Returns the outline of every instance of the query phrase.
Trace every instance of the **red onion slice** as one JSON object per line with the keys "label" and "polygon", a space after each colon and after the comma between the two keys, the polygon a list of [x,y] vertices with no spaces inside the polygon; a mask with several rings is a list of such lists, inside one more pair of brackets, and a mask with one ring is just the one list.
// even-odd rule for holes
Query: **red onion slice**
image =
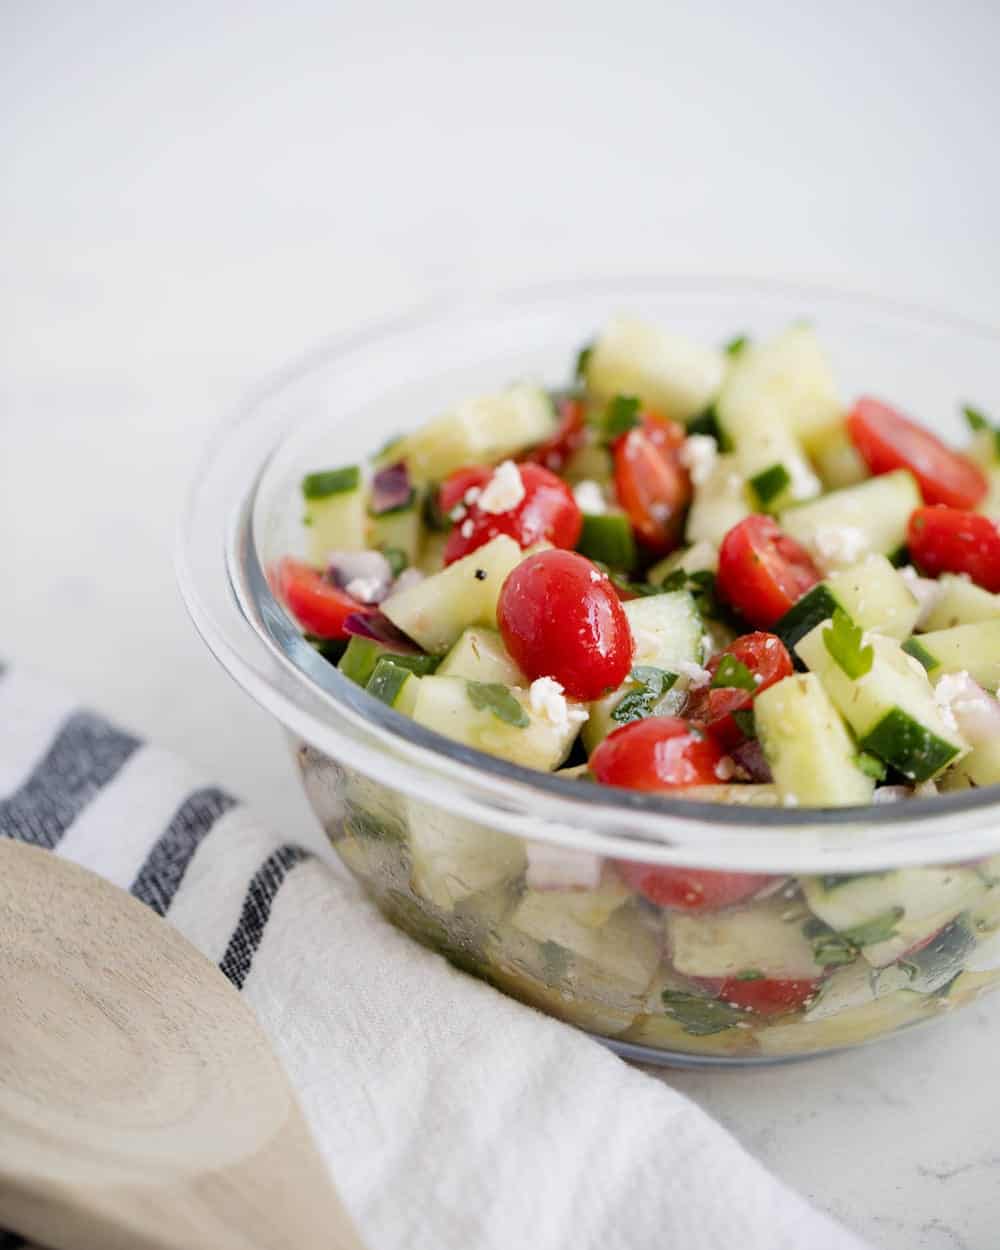
{"label": "red onion slice", "polygon": [[412,486],[406,462],[400,461],[377,471],[372,479],[371,488],[370,510],[375,516],[408,505],[412,496]]}
{"label": "red onion slice", "polygon": [[399,654],[422,654],[421,649],[395,626],[383,613],[376,611],[369,612],[359,611],[348,616],[344,622],[343,629],[348,634],[373,640],[391,648]]}
{"label": "red onion slice", "polygon": [[752,782],[759,783],[770,783],[773,779],[771,769],[759,741],[751,738],[731,751],[731,757],[736,765],[747,773]]}

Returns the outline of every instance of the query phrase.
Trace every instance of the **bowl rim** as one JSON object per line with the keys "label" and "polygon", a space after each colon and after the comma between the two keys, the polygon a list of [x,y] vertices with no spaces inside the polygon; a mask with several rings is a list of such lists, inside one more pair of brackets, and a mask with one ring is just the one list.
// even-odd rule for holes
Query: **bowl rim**
{"label": "bowl rim", "polygon": [[[287,387],[396,336],[499,313],[502,309],[571,297],[695,291],[721,295],[755,292],[848,307],[1000,345],[1000,328],[902,301],[808,282],[742,276],[645,273],[637,276],[584,277],[515,286],[471,297],[437,296],[405,311],[332,337],[261,382],[209,443],[191,485],[178,527],[175,563],[182,596],[199,633],[230,675],[290,730],[318,750],[378,781],[392,759],[392,788],[475,821],[525,836],[652,862],[758,869],[809,863],[814,871],[847,870],[964,858],[1000,850],[1000,820],[988,828],[989,812],[1000,810],[1000,786],[908,800],[904,803],[844,808],[754,807],[710,803],[608,787],[595,788],[486,755],[419,725],[370,696],[316,653],[271,591],[256,548],[254,507],[263,478],[295,426],[287,421],[264,455],[241,474],[232,454],[233,437],[267,415],[268,401]],[[220,544],[232,612],[211,603],[196,555],[206,541]],[[206,532],[200,514],[220,469],[239,480],[236,495],[214,535]],[[788,834],[811,834],[806,844],[793,844]],[[871,838],[873,826],[893,836]],[[234,612],[248,629],[238,630]]]}

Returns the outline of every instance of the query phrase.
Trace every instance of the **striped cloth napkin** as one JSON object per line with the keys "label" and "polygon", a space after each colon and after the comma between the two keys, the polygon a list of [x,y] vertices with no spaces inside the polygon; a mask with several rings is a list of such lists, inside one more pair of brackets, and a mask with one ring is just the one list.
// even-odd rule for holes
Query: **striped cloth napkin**
{"label": "striped cloth napkin", "polygon": [[[0,671],[0,834],[45,847],[102,874],[151,906],[213,960],[247,998],[291,1077],[319,1146],[368,1245],[374,1250],[775,1250],[864,1250],[858,1240],[774,1179],[700,1109],[664,1084],[628,1066],[595,1042],[469,978],[394,930],[331,863],[259,827],[248,810],[215,786],[206,786],[182,761],[87,711],[22,669]],[[12,1231],[0,1247],[25,1245]]]}

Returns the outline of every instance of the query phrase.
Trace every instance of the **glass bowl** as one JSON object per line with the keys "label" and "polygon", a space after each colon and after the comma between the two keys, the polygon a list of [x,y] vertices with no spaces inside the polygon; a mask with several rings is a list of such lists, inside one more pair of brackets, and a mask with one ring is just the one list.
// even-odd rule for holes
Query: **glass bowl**
{"label": "glass bowl", "polygon": [[[352,461],[466,396],[524,377],[562,386],[577,348],[615,312],[630,311],[712,343],[742,332],[761,337],[804,317],[815,324],[846,396],[865,391],[886,396],[948,436],[960,436],[959,399],[1000,412],[1000,333],[880,299],[803,286],[733,279],[651,278],[568,282],[467,303],[437,304],[334,341],[262,388],[210,447],[187,502],[179,540],[178,575],[188,608],[206,643],[233,678],[287,727],[310,801],[339,854],[395,924],[469,972],[643,1060],[687,1064],[759,1064],[843,1048],[933,1020],[991,988],[1000,978],[1000,786],[875,807],[826,810],[727,807],[593,786],[534,772],[470,750],[406,719],[347,680],[308,644],[269,590],[263,570],[277,557],[302,547],[298,481],[311,468]],[[657,888],[638,893],[630,886],[653,869]]]}

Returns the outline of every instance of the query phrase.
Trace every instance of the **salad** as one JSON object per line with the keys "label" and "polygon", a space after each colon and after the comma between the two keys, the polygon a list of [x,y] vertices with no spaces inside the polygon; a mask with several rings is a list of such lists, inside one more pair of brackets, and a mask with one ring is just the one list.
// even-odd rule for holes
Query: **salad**
{"label": "salad", "polygon": [[[345,677],[403,715],[471,748],[584,785],[607,785],[733,804],[814,808],[894,802],[943,790],[1000,783],[1000,435],[983,413],[968,407],[969,445],[959,452],[879,398],[843,403],[813,330],[797,324],[772,341],[704,347],[634,320],[616,320],[580,353],[571,383],[558,392],[523,383],[460,405],[382,448],[368,464],[320,466],[302,482],[305,559],[288,555],[271,570],[271,583],[312,643]],[[396,923],[455,962],[527,1002],[594,1032],[654,1051],[748,1060],[842,1047],[929,1019],[980,994],[1000,981],[1000,858],[857,874],[795,875],[656,865],[516,838],[374,781],[304,745],[299,756],[308,792],[340,855]]]}
{"label": "salad", "polygon": [[800,323],[772,340],[705,347],[631,319],[617,319],[580,353],[571,385],[555,393],[525,382],[468,402],[389,443],[366,464],[320,467],[301,483],[309,561],[287,556],[271,572],[273,587],[319,650],[372,696],[452,739],[517,764],[602,784],[737,804],[825,807],[879,803],[1000,781],[1000,433],[978,409],[965,407],[971,439],[961,452],[880,398],[843,402],[813,329]]}

